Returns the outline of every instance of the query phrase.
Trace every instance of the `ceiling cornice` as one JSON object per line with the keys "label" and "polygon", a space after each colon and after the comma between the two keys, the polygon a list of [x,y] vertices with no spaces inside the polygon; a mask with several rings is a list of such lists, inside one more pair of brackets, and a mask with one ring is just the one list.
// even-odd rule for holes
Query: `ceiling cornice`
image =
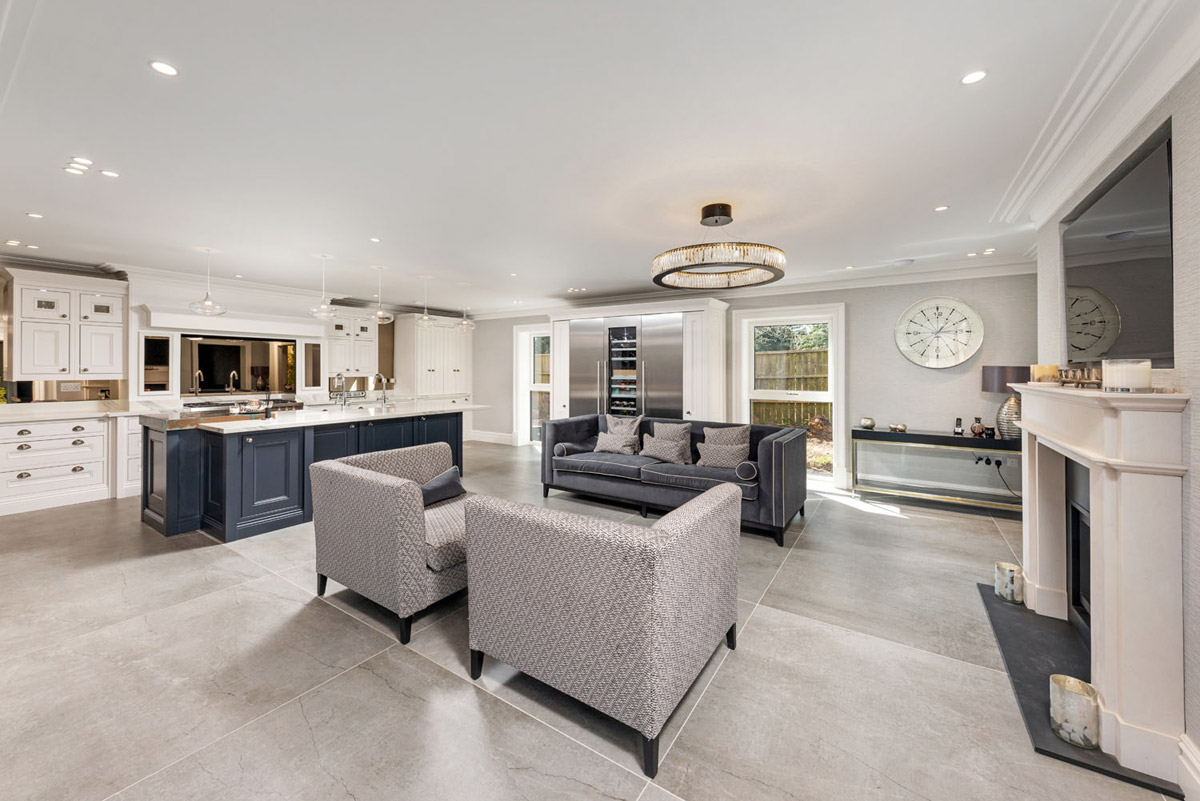
{"label": "ceiling cornice", "polygon": [[[1104,107],[1106,98],[1169,14],[1182,0],[1139,0],[1125,16],[1118,13],[1127,6],[1116,5],[1083,57],[995,211],[991,220],[1012,223],[1031,220],[1037,228],[1045,224],[1200,58],[1200,12],[1172,46],[1162,56],[1121,107],[1110,110]],[[1071,147],[1089,126],[1104,126],[1084,151]]]}

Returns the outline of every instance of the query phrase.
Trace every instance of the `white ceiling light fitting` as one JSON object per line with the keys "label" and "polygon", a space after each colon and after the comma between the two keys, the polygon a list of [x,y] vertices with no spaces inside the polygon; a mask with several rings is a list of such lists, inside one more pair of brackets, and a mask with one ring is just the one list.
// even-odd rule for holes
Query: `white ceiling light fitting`
{"label": "white ceiling light fitting", "polygon": [[174,77],[178,76],[178,69],[171,64],[164,61],[156,60],[149,62],[149,64],[152,69],[161,74],[168,77]]}
{"label": "white ceiling light fitting", "polygon": [[85,170],[77,166],[68,166],[63,168],[64,171],[70,174],[77,175],[83,175]]}
{"label": "white ceiling light fitting", "polygon": [[39,213],[31,212],[27,212],[25,216],[35,219],[43,219],[43,215]]}
{"label": "white ceiling light fitting", "polygon": [[932,210],[935,212],[943,212],[949,210],[949,206],[943,205],[939,205]]}
{"label": "white ceiling light fitting", "polygon": [[467,309],[470,307],[462,307],[463,315],[462,319],[458,325],[459,330],[464,333],[474,330],[476,326],[475,322],[467,318]]}
{"label": "white ceiling light fitting", "polygon": [[988,73],[983,70],[977,70],[965,74],[961,79],[961,83],[964,85],[970,85],[978,83],[987,77]]}
{"label": "white ceiling light fitting", "polygon": [[308,312],[311,316],[318,319],[327,320],[335,316],[336,310],[330,303],[326,291],[326,261],[332,257],[328,254],[318,254],[317,258],[321,259],[322,266],[321,269],[321,295],[320,302],[316,305],[309,307]]}
{"label": "white ceiling light fitting", "polygon": [[428,312],[428,276],[422,276],[424,290],[423,295],[423,312],[422,317],[418,318],[417,323],[420,327],[427,328],[431,327],[435,324],[435,320]]}
{"label": "white ceiling light fitting", "polygon": [[80,157],[76,156],[71,159],[71,161],[77,164],[82,165],[89,167],[93,164],[92,160],[84,157]]}
{"label": "white ceiling light fitting", "polygon": [[378,274],[377,286],[378,290],[376,296],[379,300],[374,315],[377,324],[382,325],[392,323],[395,319],[393,314],[389,311],[382,309],[382,272],[388,268],[381,265],[372,265],[371,269],[376,270]]}
{"label": "white ceiling light fitting", "polygon": [[100,170],[100,175],[110,178],[119,178],[119,173],[115,171],[111,170]]}
{"label": "white ceiling light fitting", "polygon": [[226,308],[214,301],[211,297],[211,260],[212,248],[202,248],[206,255],[206,293],[204,299],[190,303],[189,308],[192,312],[206,316],[218,316],[226,313]]}
{"label": "white ceiling light fitting", "polygon": [[[680,289],[730,289],[770,284],[783,278],[786,265],[786,256],[780,248],[757,243],[726,241],[689,245],[666,251],[655,257],[652,263],[652,280],[659,286]],[[716,203],[703,206],[700,224],[710,227],[724,226],[732,222],[731,204]]]}

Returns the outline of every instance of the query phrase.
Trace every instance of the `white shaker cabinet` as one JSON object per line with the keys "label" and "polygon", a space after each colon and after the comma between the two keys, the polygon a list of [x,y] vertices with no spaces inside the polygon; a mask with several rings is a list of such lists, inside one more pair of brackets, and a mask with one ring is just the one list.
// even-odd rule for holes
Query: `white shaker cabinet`
{"label": "white shaker cabinet", "polygon": [[372,375],[378,371],[378,347],[376,322],[373,318],[339,317],[330,320],[327,331],[326,349],[328,368],[327,373],[332,376],[341,373],[348,375]]}
{"label": "white shaker cabinet", "polygon": [[84,323],[79,326],[79,372],[91,377],[102,378],[124,378],[124,329],[119,326]]}
{"label": "white shaker cabinet", "polygon": [[472,388],[471,371],[471,358],[472,332],[464,328],[456,318],[436,317],[434,325],[426,327],[417,323],[418,315],[400,315],[395,320],[395,363],[396,391],[399,396],[424,397],[469,397]]}
{"label": "white shaker cabinet", "polygon": [[[71,334],[72,326],[67,322],[52,322],[22,321],[17,330],[19,345],[20,368],[19,375],[32,379],[60,379],[71,372]],[[13,370],[14,376],[19,371]]]}

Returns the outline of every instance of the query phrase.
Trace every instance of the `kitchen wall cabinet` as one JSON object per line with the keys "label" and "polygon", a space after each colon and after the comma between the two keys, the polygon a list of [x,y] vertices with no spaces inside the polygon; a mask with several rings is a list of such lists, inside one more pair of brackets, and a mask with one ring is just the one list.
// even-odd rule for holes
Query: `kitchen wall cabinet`
{"label": "kitchen wall cabinet", "polygon": [[19,375],[29,379],[61,379],[71,372],[71,325],[65,322],[22,321],[18,329],[19,361],[12,372],[15,378]]}
{"label": "kitchen wall cabinet", "polygon": [[469,397],[472,391],[471,360],[472,332],[463,328],[455,318],[435,317],[435,325],[424,327],[417,324],[418,315],[400,315],[395,320],[395,374],[397,395],[407,397]]}
{"label": "kitchen wall cabinet", "polygon": [[378,371],[378,351],[377,324],[373,318],[337,317],[329,323],[326,343],[327,361],[326,375],[333,376],[340,372],[346,375],[372,375]]}
{"label": "kitchen wall cabinet", "polygon": [[98,378],[105,377],[124,378],[124,330],[120,326],[83,323],[78,328],[79,344],[79,373]]}

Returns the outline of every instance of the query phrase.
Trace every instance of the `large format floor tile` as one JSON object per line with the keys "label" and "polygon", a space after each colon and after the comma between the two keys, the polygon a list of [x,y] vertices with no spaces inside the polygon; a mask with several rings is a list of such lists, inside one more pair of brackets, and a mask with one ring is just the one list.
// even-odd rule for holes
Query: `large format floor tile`
{"label": "large format floor tile", "polygon": [[656,783],[690,801],[801,799],[806,801],[892,799],[935,801],[982,801],[1000,798],[1035,798],[1044,801],[1150,801],[1159,795],[1032,753],[1006,675],[772,609],[758,607],[733,653],[714,679],[677,741],[665,756]]}
{"label": "large format floor tile", "polygon": [[[485,658],[484,670],[478,683],[483,688],[531,715],[633,771],[641,772],[640,740],[638,734],[628,727],[496,659]],[[468,610],[464,608],[440,620],[412,639],[411,648],[464,679],[469,680]],[[660,748],[665,750],[677,735],[687,717],[727,655],[731,653],[722,641],[665,726],[661,735]],[[738,602],[739,629],[744,627],[754,607],[751,603]]]}
{"label": "large format floor tile", "polygon": [[865,502],[825,498],[760,603],[1002,671],[1003,665],[975,586],[978,581],[991,581],[995,561],[1012,559],[1010,550],[989,515],[929,513],[923,508],[876,506]]}
{"label": "large format floor tile", "polygon": [[263,575],[266,571],[197,532],[167,538],[140,523],[137,498],[128,498],[0,517],[0,659],[5,659],[165,607],[221,590]]}
{"label": "large format floor tile", "polygon": [[313,569],[315,562],[315,535],[312,521],[227,543],[227,547],[273,572],[282,572],[291,568],[298,567]]}
{"label": "large format floor tile", "polygon": [[315,600],[278,576],[270,575],[208,596],[132,619],[0,664],[0,749],[7,765],[21,768],[5,774],[3,795],[16,799],[100,799],[203,746],[391,645],[389,639],[324,603]]}
{"label": "large format floor tile", "polygon": [[417,801],[577,799],[637,799],[647,782],[404,648],[397,646],[118,795],[119,801],[207,801],[211,799],[354,799],[358,801]]}

